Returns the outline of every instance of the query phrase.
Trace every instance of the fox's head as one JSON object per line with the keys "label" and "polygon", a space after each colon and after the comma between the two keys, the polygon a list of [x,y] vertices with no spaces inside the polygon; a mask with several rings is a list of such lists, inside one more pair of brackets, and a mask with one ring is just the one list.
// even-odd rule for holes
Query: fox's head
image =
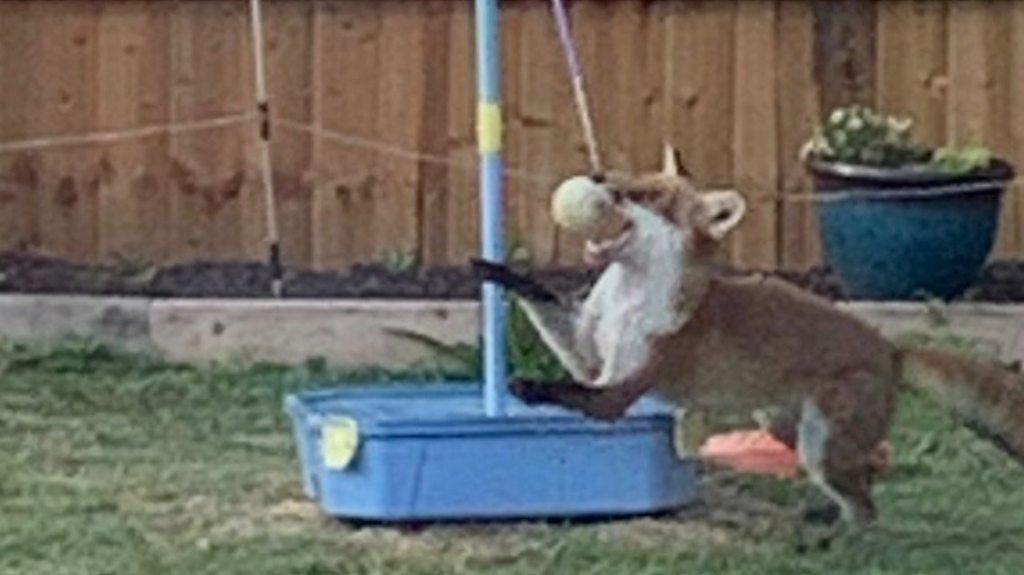
{"label": "fox's head", "polygon": [[664,265],[673,259],[681,258],[684,263],[712,258],[727,235],[742,219],[746,211],[746,201],[734,190],[699,192],[683,168],[677,150],[665,145],[662,171],[637,175],[612,173],[596,178],[597,184],[605,188],[613,199],[614,223],[604,233],[587,240],[585,256],[591,264],[602,264],[617,261],[626,265],[641,266]]}

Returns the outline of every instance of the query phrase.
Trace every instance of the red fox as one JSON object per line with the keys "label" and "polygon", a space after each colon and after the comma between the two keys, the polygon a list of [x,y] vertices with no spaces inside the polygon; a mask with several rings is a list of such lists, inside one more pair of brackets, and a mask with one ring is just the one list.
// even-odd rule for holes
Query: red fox
{"label": "red fox", "polygon": [[744,197],[733,191],[699,193],[680,169],[677,152],[667,148],[663,171],[637,176],[612,173],[593,182],[611,194],[617,219],[613,238],[586,242],[586,260],[607,265],[585,300],[575,301],[499,264],[474,261],[479,278],[503,284],[513,292],[542,337],[574,380],[566,382],[512,381],[511,391],[527,403],[553,402],[605,420],[618,418],[642,395],[650,391],[682,406],[747,410],[769,407],[782,410],[768,430],[794,450],[809,479],[837,504],[843,519],[858,526],[877,517],[871,491],[877,470],[877,454],[890,429],[898,387],[903,383],[927,391],[977,426],[1018,461],[1024,463],[1024,388],[1020,376],[997,364],[945,352],[899,345],[825,300],[782,281],[756,275],[735,278],[719,272],[717,262],[723,239],[741,221],[745,210]]}

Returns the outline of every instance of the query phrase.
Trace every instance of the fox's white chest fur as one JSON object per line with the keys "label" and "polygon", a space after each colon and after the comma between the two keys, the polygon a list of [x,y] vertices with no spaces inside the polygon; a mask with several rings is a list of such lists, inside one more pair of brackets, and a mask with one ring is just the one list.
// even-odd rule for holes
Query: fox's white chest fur
{"label": "fox's white chest fur", "polygon": [[684,237],[681,231],[651,212],[634,207],[634,233],[645,236],[643,241],[634,243],[646,246],[645,250],[628,251],[606,269],[583,304],[577,329],[577,339],[583,348],[591,349],[592,361],[589,371],[598,373],[596,378],[586,382],[595,387],[603,387],[623,382],[642,369],[650,358],[650,348],[653,337],[669,333],[679,328],[685,320],[680,310],[679,299],[682,290]]}
{"label": "fox's white chest fur", "polygon": [[[690,302],[683,301],[685,287],[695,278],[686,277],[686,257],[698,234],[702,241],[719,241],[742,217],[744,206],[741,196],[731,191],[709,192],[696,197],[672,187],[672,193],[685,196],[679,205],[639,195],[634,201],[627,191],[611,195],[611,215],[626,222],[625,228],[612,240],[588,241],[586,254],[590,260],[607,262],[607,267],[585,301],[569,303],[555,297],[522,299],[523,308],[547,345],[570,374],[573,382],[588,387],[619,387],[634,383],[653,362],[653,346],[665,336],[677,333],[686,322]],[[683,185],[669,164],[664,176],[669,184]]]}

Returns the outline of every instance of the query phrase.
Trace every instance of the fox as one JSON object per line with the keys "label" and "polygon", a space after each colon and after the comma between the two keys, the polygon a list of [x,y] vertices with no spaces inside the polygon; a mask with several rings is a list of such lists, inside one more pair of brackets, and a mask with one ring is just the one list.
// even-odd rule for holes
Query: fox
{"label": "fox", "polygon": [[617,420],[642,396],[650,392],[682,408],[775,414],[763,425],[771,435],[794,451],[805,476],[826,496],[842,525],[867,526],[878,517],[872,492],[897,405],[897,393],[906,386],[931,395],[1024,465],[1024,385],[1020,375],[998,362],[890,339],[829,301],[782,280],[756,273],[732,274],[723,272],[725,240],[746,215],[747,202],[736,190],[699,191],[683,167],[678,151],[666,144],[661,170],[637,174],[610,172],[591,178],[613,197],[614,220],[608,233],[585,241],[584,262],[603,268],[586,297],[555,292],[528,276],[496,262],[473,260],[478,280],[499,283],[510,292],[570,377],[565,381],[511,380],[510,392],[526,404],[552,403],[598,419]]}

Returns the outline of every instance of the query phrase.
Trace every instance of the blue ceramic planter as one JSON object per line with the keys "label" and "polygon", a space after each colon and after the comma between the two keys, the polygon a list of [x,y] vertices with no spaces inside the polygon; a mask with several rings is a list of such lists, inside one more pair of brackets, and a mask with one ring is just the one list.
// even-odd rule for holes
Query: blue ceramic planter
{"label": "blue ceramic planter", "polygon": [[1007,181],[1013,178],[1014,172],[1009,164],[996,160],[988,170],[968,175],[952,176],[917,170],[886,170],[812,161],[809,165],[817,193],[824,197],[816,204],[826,264],[836,272],[848,296],[858,299],[917,299],[927,297],[950,299],[957,297],[974,281],[992,249],[999,221],[1001,198]]}

